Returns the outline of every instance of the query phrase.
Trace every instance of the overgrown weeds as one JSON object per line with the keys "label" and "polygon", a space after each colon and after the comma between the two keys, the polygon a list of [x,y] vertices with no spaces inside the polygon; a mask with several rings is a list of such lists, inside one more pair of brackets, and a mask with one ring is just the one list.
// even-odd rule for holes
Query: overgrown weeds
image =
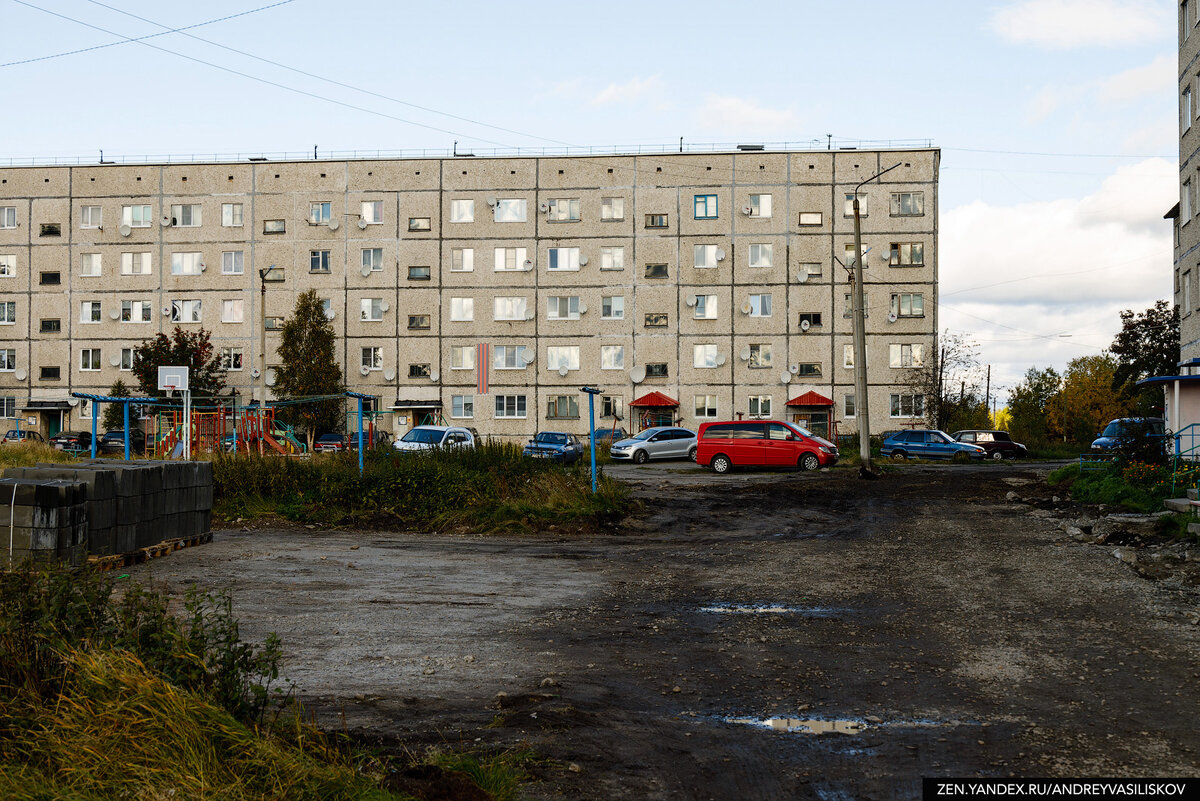
{"label": "overgrown weeds", "polygon": [[1164,502],[1172,493],[1170,470],[1163,465],[1140,462],[1129,462],[1117,459],[1099,468],[1081,472],[1078,464],[1070,464],[1051,472],[1047,481],[1053,487],[1068,490],[1072,499],[1080,503],[1112,505],[1136,512],[1149,512],[1161,510]]}
{"label": "overgrown weeds", "polygon": [[9,467],[29,467],[43,462],[68,463],[75,461],[71,455],[44,443],[33,442],[6,443],[0,449],[0,470]]}

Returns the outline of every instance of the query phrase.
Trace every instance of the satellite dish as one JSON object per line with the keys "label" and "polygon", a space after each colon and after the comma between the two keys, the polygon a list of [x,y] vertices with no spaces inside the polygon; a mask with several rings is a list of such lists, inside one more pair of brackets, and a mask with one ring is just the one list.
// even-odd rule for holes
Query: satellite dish
{"label": "satellite dish", "polygon": [[726,362],[726,357],[722,354],[718,354],[715,361],[718,366],[724,365]]}
{"label": "satellite dish", "polygon": [[364,218],[360,217],[357,223],[358,228],[365,230],[368,224]]}
{"label": "satellite dish", "polygon": [[327,224],[329,229],[332,231],[337,231],[340,226],[340,222],[337,217],[332,217]]}
{"label": "satellite dish", "polygon": [[25,369],[19,367],[14,374],[17,380],[22,381],[27,377],[27,373]]}
{"label": "satellite dish", "polygon": [[79,405],[79,399],[72,397],[67,400],[68,406],[75,407]]}
{"label": "satellite dish", "polygon": [[586,266],[588,262],[588,257],[585,255],[580,255],[579,262],[580,266]]}
{"label": "satellite dish", "polygon": [[748,217],[753,211],[752,207],[747,205],[747,206],[742,207],[742,213]]}
{"label": "satellite dish", "polygon": [[807,270],[803,270],[797,274],[797,283],[806,283],[809,279],[810,276]]}
{"label": "satellite dish", "polygon": [[694,294],[689,294],[685,300],[685,304],[689,307],[694,307],[697,302],[697,296]]}
{"label": "satellite dish", "polygon": [[796,363],[794,363],[789,366],[789,372],[794,375],[798,373],[799,369],[799,365]]}
{"label": "satellite dish", "polygon": [[435,382],[439,381],[440,377],[440,373],[436,370],[430,372],[430,378],[431,382]]}
{"label": "satellite dish", "polygon": [[891,259],[891,250],[883,250],[881,249],[879,254],[882,261],[886,263],[890,263]]}
{"label": "satellite dish", "polygon": [[792,376],[790,372],[785,370],[780,375],[781,383],[786,384],[790,383]]}
{"label": "satellite dish", "polygon": [[485,201],[489,207],[494,207],[497,205],[498,201],[496,197],[486,197]]}
{"label": "satellite dish", "polygon": [[126,224],[121,224],[118,229],[119,232],[122,237],[127,237],[131,235],[132,230],[130,226]]}
{"label": "satellite dish", "polygon": [[581,301],[578,307],[579,312],[581,315],[586,313],[588,309],[587,304]]}
{"label": "satellite dish", "polygon": [[528,321],[529,320],[533,320],[535,317],[535,313],[532,311],[527,311],[525,316],[524,319]]}
{"label": "satellite dish", "polygon": [[256,368],[252,368],[251,373],[252,377],[257,379],[261,374],[260,368],[254,367]]}
{"label": "satellite dish", "polygon": [[173,218],[168,215],[163,215],[160,220],[160,225],[163,227],[170,227],[173,223]]}
{"label": "satellite dish", "polygon": [[636,384],[642,382],[646,376],[646,368],[643,366],[637,366],[629,371],[629,374],[632,382]]}
{"label": "satellite dish", "polygon": [[391,381],[395,379],[395,371],[391,368],[387,368],[384,372],[384,376],[387,381]]}
{"label": "satellite dish", "polygon": [[568,374],[568,369],[565,365],[558,367],[558,374],[562,377],[566,377]]}
{"label": "satellite dish", "polygon": [[370,368],[366,365],[360,366],[360,372],[363,376],[367,376],[370,372]]}
{"label": "satellite dish", "polygon": [[390,308],[390,304],[383,300],[380,307],[382,312],[387,312]]}
{"label": "satellite dish", "polygon": [[372,270],[370,266],[364,265],[361,269],[361,274],[365,277],[369,276]]}
{"label": "satellite dish", "polygon": [[327,319],[332,320],[336,317],[336,311],[332,307],[326,311],[326,315]]}
{"label": "satellite dish", "polygon": [[726,257],[726,252],[722,249],[718,248],[716,252],[716,257],[718,261],[723,261]]}
{"label": "satellite dish", "polygon": [[171,314],[171,306],[163,306],[161,309],[161,313],[166,316]]}
{"label": "satellite dish", "polygon": [[201,272],[205,272],[207,268],[206,263],[202,262],[199,264],[199,268]]}
{"label": "satellite dish", "polygon": [[113,354],[110,358],[110,364],[115,367],[120,365],[120,354]]}
{"label": "satellite dish", "polygon": [[547,202],[542,202],[539,206],[540,211],[544,213],[549,211],[549,206]]}
{"label": "satellite dish", "polygon": [[749,360],[751,353],[749,346],[745,346],[740,352],[740,358],[744,361]]}
{"label": "satellite dish", "polygon": [[526,366],[530,365],[534,360],[534,355],[526,350],[521,357],[522,363]]}
{"label": "satellite dish", "polygon": [[741,310],[743,314],[748,314],[751,312],[752,308],[751,304],[748,301],[741,306]]}
{"label": "satellite dish", "polygon": [[889,323],[895,323],[898,318],[897,314],[893,313],[888,313],[887,319]]}
{"label": "satellite dish", "polygon": [[114,321],[119,319],[121,313],[115,309],[110,312],[110,318]]}
{"label": "satellite dish", "polygon": [[808,320],[804,320],[800,322],[800,327],[802,331],[807,332],[811,326],[811,322]]}
{"label": "satellite dish", "polygon": [[533,268],[533,262],[531,259],[527,259],[524,263],[524,271],[531,271]]}

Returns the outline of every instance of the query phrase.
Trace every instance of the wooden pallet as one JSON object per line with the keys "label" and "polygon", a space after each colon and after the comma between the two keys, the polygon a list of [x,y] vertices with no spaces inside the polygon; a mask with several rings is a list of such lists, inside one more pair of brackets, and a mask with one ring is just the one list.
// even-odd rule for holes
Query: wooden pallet
{"label": "wooden pallet", "polygon": [[154,558],[159,558],[179,549],[212,542],[212,531],[185,538],[177,538],[166,540],[155,545],[145,547],[129,553],[104,556],[93,555],[88,557],[89,565],[100,571],[108,571],[147,561]]}

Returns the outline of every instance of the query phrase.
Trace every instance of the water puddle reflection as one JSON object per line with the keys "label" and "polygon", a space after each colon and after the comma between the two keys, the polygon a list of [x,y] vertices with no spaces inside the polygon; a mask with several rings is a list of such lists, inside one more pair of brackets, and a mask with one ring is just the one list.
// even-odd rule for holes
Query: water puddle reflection
{"label": "water puddle reflection", "polygon": [[798,615],[817,618],[832,617],[847,613],[850,610],[831,607],[806,607],[775,604],[734,604],[718,603],[700,607],[699,611],[707,613],[724,614],[765,614]]}
{"label": "water puddle reflection", "polygon": [[852,719],[829,719],[775,718],[743,718],[725,717],[724,722],[759,727],[781,732],[815,734],[858,734],[872,727],[866,721]]}

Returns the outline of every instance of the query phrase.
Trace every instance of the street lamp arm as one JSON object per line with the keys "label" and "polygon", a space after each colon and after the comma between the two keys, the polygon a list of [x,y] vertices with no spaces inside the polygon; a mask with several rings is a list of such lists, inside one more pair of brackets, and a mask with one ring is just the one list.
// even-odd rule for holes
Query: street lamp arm
{"label": "street lamp arm", "polygon": [[859,183],[855,188],[854,194],[857,201],[858,193],[862,186],[901,166],[901,162],[897,162],[897,163],[873,175]]}

